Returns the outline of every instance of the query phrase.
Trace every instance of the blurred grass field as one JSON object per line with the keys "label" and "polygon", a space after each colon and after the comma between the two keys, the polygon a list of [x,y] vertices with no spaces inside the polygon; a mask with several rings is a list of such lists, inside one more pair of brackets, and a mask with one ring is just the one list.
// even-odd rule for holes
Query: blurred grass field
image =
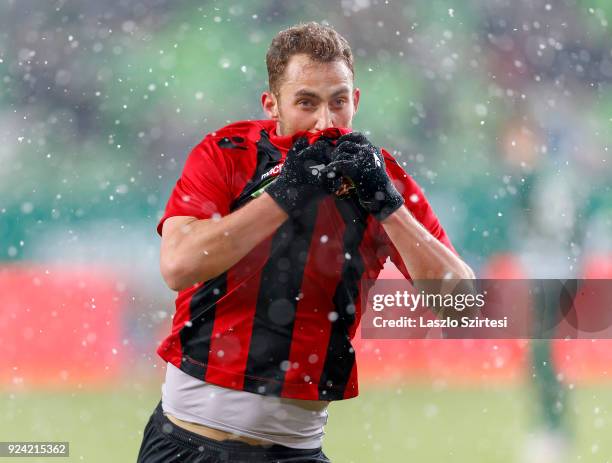
{"label": "blurred grass field", "polygon": [[[528,389],[521,387],[495,388],[433,388],[429,385],[405,385],[401,387],[364,390],[358,398],[331,404],[323,450],[335,463],[386,462],[422,462],[515,463],[525,435],[534,428],[531,398]],[[145,424],[159,399],[159,386],[132,384],[130,388],[112,390],[60,392],[3,392],[0,425],[0,441],[19,440],[70,441],[70,458],[19,458],[21,462],[50,461],[135,462]],[[576,436],[575,450],[570,460],[583,463],[611,461],[612,449],[610,415],[612,408],[612,389],[598,386],[575,390],[571,399],[571,415]]]}

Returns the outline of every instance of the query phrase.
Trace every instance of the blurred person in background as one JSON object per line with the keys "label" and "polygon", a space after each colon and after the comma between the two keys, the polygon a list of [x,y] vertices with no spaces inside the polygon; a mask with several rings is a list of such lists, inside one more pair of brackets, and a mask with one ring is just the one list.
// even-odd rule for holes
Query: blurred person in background
{"label": "blurred person in background", "polygon": [[[534,326],[554,326],[560,311],[560,281],[584,277],[583,270],[589,255],[609,247],[607,233],[591,233],[602,212],[594,207],[605,183],[605,149],[598,142],[596,120],[602,116],[596,112],[597,86],[609,77],[607,46],[599,51],[596,39],[584,37],[584,31],[571,22],[576,13],[567,5],[535,1],[509,5],[491,6],[488,24],[492,46],[488,55],[490,72],[498,77],[507,95],[517,96],[501,129],[500,146],[507,190],[516,194],[516,206],[508,248],[518,259],[523,277],[531,280],[537,287],[532,301]],[[529,378],[535,405],[532,414],[534,428],[524,438],[517,460],[521,463],[561,463],[569,460],[575,441],[570,405],[570,385],[554,355],[554,332],[549,332],[529,342]],[[576,287],[570,280],[562,286],[575,296]],[[541,24],[547,25],[545,35],[540,29]],[[514,34],[519,28],[527,33]]]}
{"label": "blurred person in background", "polygon": [[364,135],[350,131],[361,93],[354,85],[353,56],[347,41],[330,27],[310,23],[285,29],[274,37],[266,57],[270,85],[260,101],[269,120],[236,122],[206,136],[190,154],[157,228],[161,238],[161,272],[169,287],[178,292],[172,330],[157,352],[168,363],[162,398],[146,426],[138,462],[250,461],[329,462],[321,447],[329,402],[355,397],[358,393],[355,352],[351,342],[359,322],[361,283],[375,279],[389,256],[408,279],[474,278],[471,268],[458,256],[419,186],[386,151],[375,147]]}
{"label": "blurred person in background", "polygon": [[[525,277],[532,281],[532,324],[541,328],[554,325],[554,321],[559,314],[560,307],[554,302],[560,300],[558,292],[559,286],[539,279],[577,278],[576,270],[570,252],[570,245],[575,238],[578,195],[572,196],[572,185],[567,178],[547,165],[553,160],[548,158],[548,143],[545,134],[527,108],[523,108],[523,116],[510,119],[503,136],[503,149],[505,160],[512,169],[514,176],[520,177],[522,186],[519,190],[520,215],[516,218],[520,239],[515,240],[513,247]],[[571,427],[567,415],[569,389],[553,357],[553,340],[545,337],[555,335],[549,332],[536,334],[529,344],[529,376],[536,404],[534,417],[536,424],[535,430],[526,437],[518,461],[522,463],[561,463],[568,456],[572,439]]]}
{"label": "blurred person in background", "polygon": [[[577,288],[569,279],[581,278],[585,248],[587,244],[586,229],[595,212],[589,209],[589,191],[582,187],[585,177],[597,182],[597,168],[592,162],[593,145],[583,138],[586,132],[583,121],[569,108],[560,105],[552,115],[546,103],[555,100],[554,90],[548,89],[548,99],[529,99],[530,103],[519,107],[520,117],[511,118],[504,130],[502,148],[505,160],[515,179],[519,178],[522,186],[518,190],[520,208],[515,220],[517,234],[511,244],[519,260],[525,276],[534,283],[532,305],[534,327],[544,330],[530,342],[529,356],[532,391],[537,403],[535,416],[536,429],[526,437],[519,461],[523,463],[561,463],[569,458],[574,439],[574,435],[568,410],[570,403],[570,388],[554,357],[553,341],[556,333],[544,327],[555,326],[562,310],[560,289],[563,288],[575,297]],[[577,151],[578,145],[591,152]],[[558,281],[566,282],[561,286]]]}

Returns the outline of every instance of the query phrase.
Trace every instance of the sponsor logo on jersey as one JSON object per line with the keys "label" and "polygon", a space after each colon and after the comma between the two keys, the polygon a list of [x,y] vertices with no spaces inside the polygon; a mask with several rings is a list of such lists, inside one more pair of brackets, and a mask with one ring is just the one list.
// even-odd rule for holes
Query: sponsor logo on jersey
{"label": "sponsor logo on jersey", "polygon": [[278,164],[265,173],[261,176],[261,180],[263,180],[271,176],[275,176],[279,174],[282,168],[282,164]]}

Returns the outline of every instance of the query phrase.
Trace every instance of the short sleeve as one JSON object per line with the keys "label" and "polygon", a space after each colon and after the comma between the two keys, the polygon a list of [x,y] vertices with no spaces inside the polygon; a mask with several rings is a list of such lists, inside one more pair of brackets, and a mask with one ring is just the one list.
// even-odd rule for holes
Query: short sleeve
{"label": "short sleeve", "polygon": [[223,216],[228,214],[232,198],[227,165],[222,153],[209,135],[193,149],[188,156],[180,178],[176,182],[166,206],[164,214],[157,226],[157,232],[161,237],[163,224],[168,217],[179,216],[191,216],[200,219],[209,219],[215,214]]}
{"label": "short sleeve", "polygon": [[[388,173],[394,184],[405,200],[405,205],[417,220],[437,239],[455,254],[457,254],[448,236],[440,223],[422,190],[415,180],[410,177],[390,154],[382,149],[385,158],[386,168]],[[383,255],[388,255],[391,260],[407,279],[411,278],[396,247],[391,241],[383,229],[382,237],[384,237],[383,244],[387,249]]]}

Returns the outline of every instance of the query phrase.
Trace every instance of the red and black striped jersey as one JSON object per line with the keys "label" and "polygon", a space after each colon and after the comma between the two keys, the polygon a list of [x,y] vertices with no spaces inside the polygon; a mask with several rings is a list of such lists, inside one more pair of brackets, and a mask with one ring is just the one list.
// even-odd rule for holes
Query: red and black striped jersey
{"label": "red and black striped jersey", "polygon": [[[237,263],[221,275],[179,292],[171,332],[158,349],[158,355],[186,373],[216,385],[260,394],[307,400],[339,400],[357,396],[358,386],[355,353],[351,341],[359,324],[361,309],[360,291],[367,289],[366,282],[375,279],[389,256],[408,279],[410,277],[398,253],[379,223],[362,208],[354,194],[344,198],[331,195],[307,205],[299,217],[289,219]],[[184,169],[173,190],[157,229],[161,236],[163,222],[170,216],[190,216],[205,220],[225,216],[248,202],[273,177],[277,175],[294,138],[276,135],[276,121],[269,120],[236,122],[206,136],[189,154]],[[419,187],[388,152],[383,150],[387,171],[405,200],[406,207],[436,238],[454,251],[448,238]]]}

